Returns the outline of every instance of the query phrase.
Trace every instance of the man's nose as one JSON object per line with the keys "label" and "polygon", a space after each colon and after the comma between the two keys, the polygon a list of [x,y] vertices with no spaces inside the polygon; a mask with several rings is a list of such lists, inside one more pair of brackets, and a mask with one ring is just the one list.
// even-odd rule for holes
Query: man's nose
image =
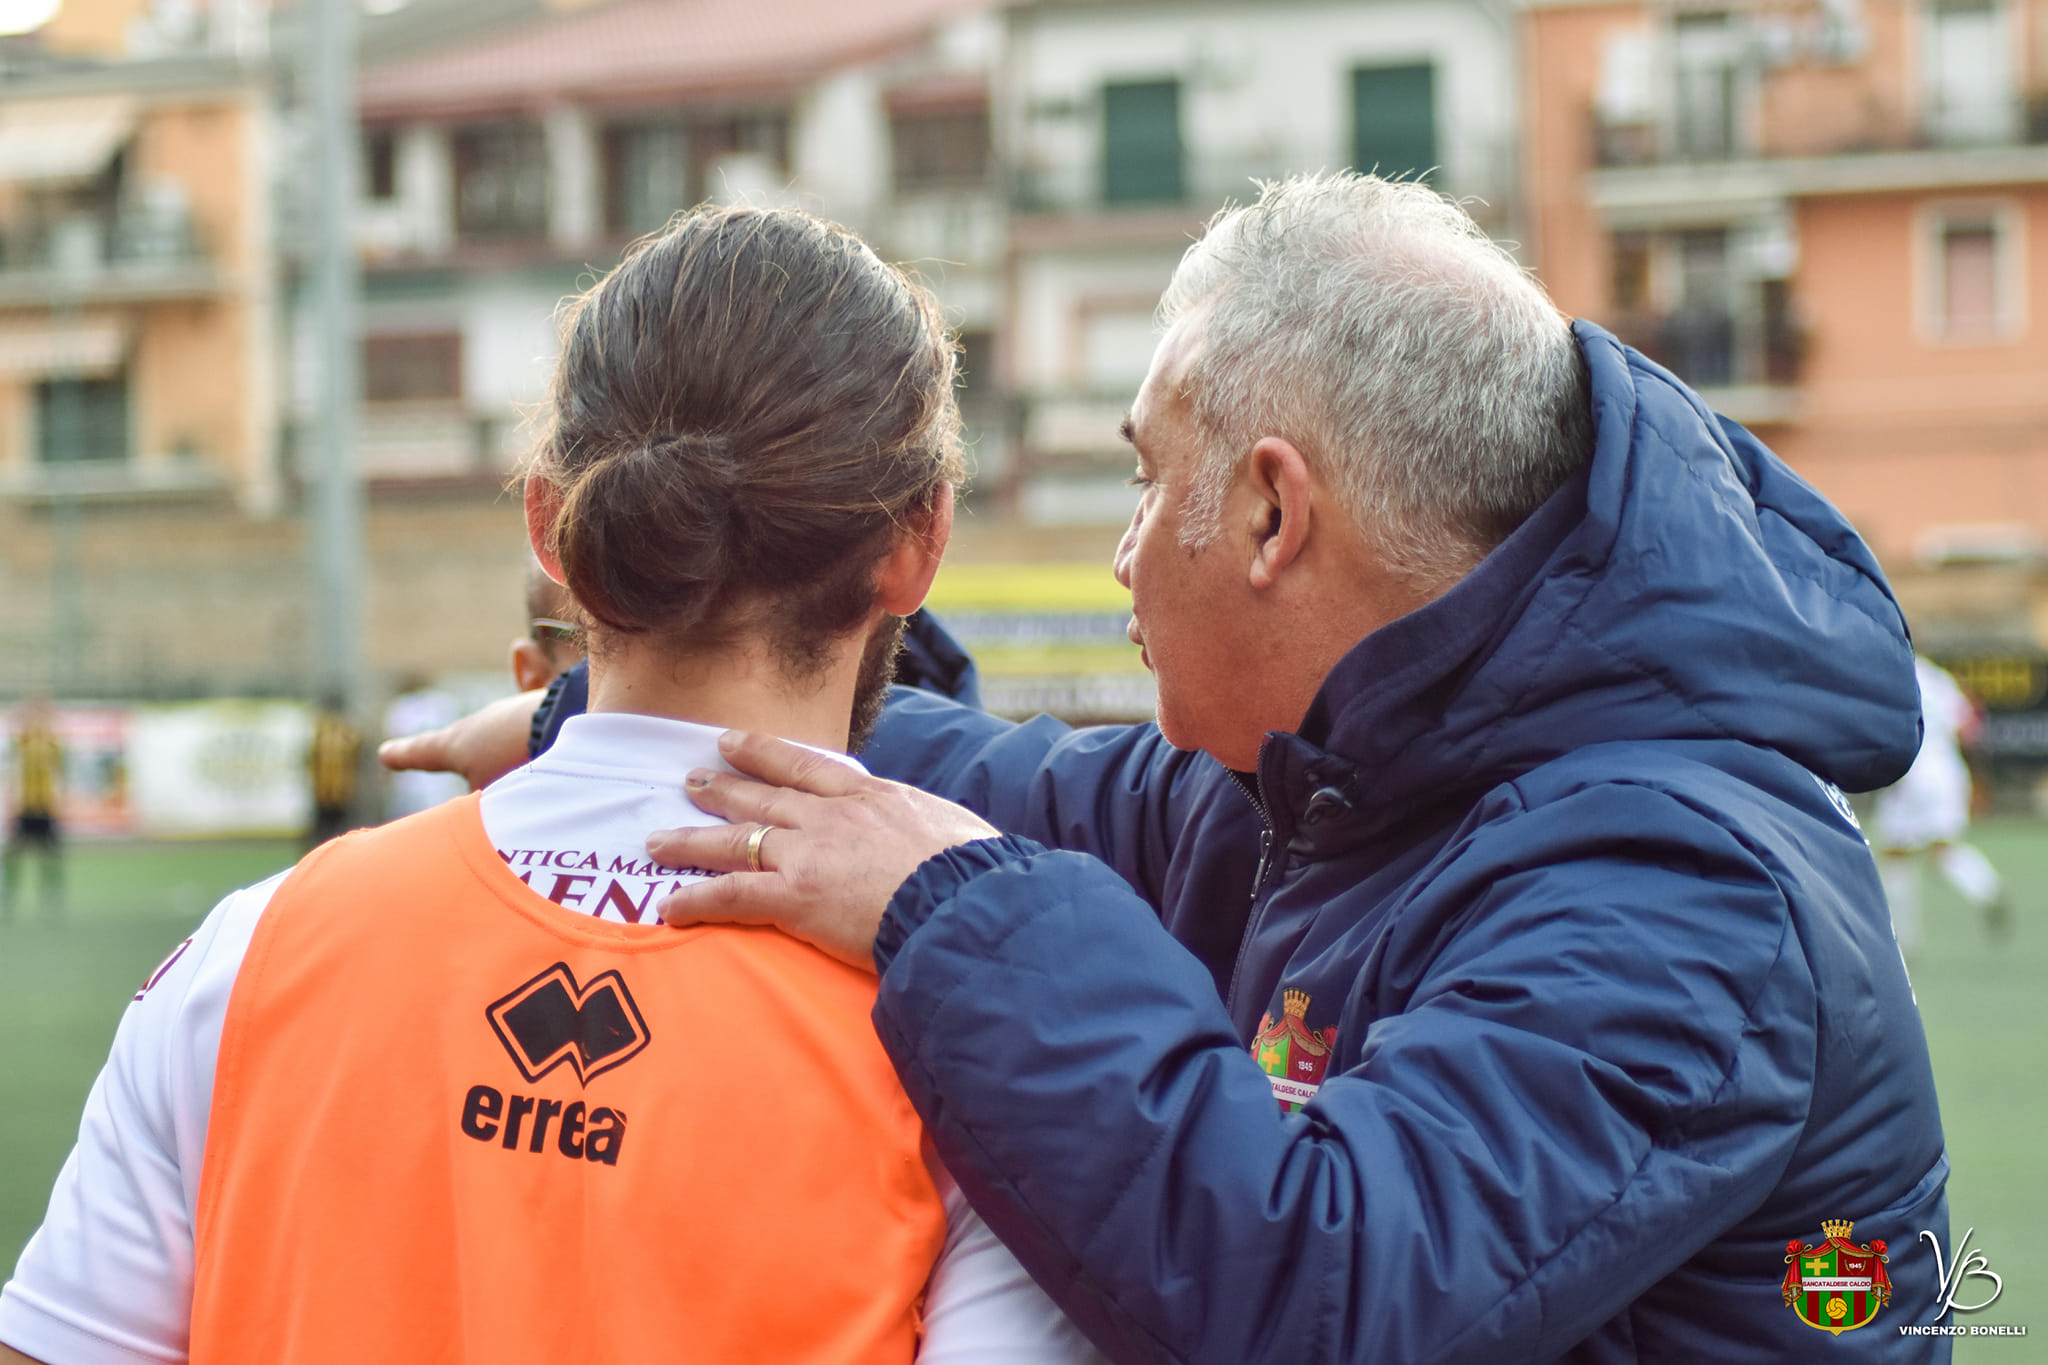
{"label": "man's nose", "polygon": [[1130,570],[1141,513],[1134,512],[1132,519],[1121,537],[1113,558],[1113,573],[1119,583],[1127,590],[1131,588]]}

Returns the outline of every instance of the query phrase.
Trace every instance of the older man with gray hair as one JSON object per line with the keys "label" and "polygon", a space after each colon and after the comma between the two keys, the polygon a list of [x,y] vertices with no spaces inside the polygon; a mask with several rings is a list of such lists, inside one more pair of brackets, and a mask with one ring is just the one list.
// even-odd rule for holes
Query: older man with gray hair
{"label": "older man with gray hair", "polygon": [[693,799],[736,823],[652,840],[667,861],[734,869],[671,900],[670,920],[774,921],[880,973],[876,1026],[949,1167],[998,1233],[1095,1341],[1121,1361],[1784,1361],[1822,1346],[1870,1361],[1945,1358],[1935,1248],[1948,1244],[1943,1143],[1927,1051],[1870,854],[1843,793],[1894,780],[1918,743],[1912,658],[1899,612],[1871,555],[1838,513],[1743,429],[1597,327],[1570,323],[1460,211],[1425,188],[1348,175],[1291,181],[1220,217],[1184,260],[1165,299],[1166,333],[1127,423],[1143,494],[1115,564],[1134,601],[1131,634],[1159,679],[1158,725],[1073,732],[1044,719],[1016,727],[929,697],[898,696],[867,759],[927,792],[868,778],[762,737],[727,736],[731,773],[691,773]]}

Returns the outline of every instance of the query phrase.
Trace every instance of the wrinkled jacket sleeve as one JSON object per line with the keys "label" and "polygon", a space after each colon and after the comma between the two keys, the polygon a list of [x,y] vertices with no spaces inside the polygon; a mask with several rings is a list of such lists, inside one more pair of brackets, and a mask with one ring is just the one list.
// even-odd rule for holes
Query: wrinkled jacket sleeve
{"label": "wrinkled jacket sleeve", "polygon": [[1152,724],[1074,729],[1046,715],[1018,725],[924,691],[893,688],[880,723],[860,757],[871,772],[933,792],[967,807],[1006,832],[1101,859],[1153,905],[1159,906],[1178,836],[1222,769],[1206,756],[1175,750]]}
{"label": "wrinkled jacket sleeve", "polygon": [[1452,1362],[1549,1360],[1583,1338],[1762,1200],[1787,1165],[1809,1102],[1816,1017],[1811,976],[1774,881],[1734,838],[1710,828],[1666,841],[1649,833],[1618,848],[1577,839],[1576,828],[1617,828],[1598,793],[1446,868],[1402,918],[1420,926],[1394,953],[1360,1061],[1295,1114],[1283,1114],[1201,969],[1136,899],[1092,861],[1009,837],[948,850],[904,883],[884,922],[876,1026],[948,1166],[1003,1240],[1096,1342],[1120,1361]]}

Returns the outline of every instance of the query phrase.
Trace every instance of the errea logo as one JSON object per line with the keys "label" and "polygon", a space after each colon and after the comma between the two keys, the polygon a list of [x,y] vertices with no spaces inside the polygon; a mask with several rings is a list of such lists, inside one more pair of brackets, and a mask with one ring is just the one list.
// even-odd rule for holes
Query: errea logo
{"label": "errea logo", "polygon": [[[559,1083],[573,1074],[579,1088],[639,1054],[651,1039],[644,1018],[618,969],[606,971],[580,985],[566,963],[558,962],[486,1007],[488,1023],[525,1082],[536,1083],[553,1073]],[[537,1155],[551,1150],[569,1159],[616,1166],[626,1126],[626,1113],[612,1106],[591,1106],[585,1101],[505,1093],[493,1085],[471,1085],[463,1101],[458,1127],[467,1138]]]}
{"label": "errea logo", "polygon": [[566,963],[557,963],[488,1007],[487,1018],[524,1078],[530,1082],[567,1063],[583,1084],[635,1056],[649,1041],[646,1025],[618,970],[605,971],[580,988]]}
{"label": "errea logo", "polygon": [[588,1108],[584,1101],[571,1102],[514,1094],[507,1096],[490,1085],[472,1085],[465,1098],[460,1123],[463,1134],[485,1144],[502,1135],[500,1145],[507,1151],[524,1148],[531,1153],[542,1153],[552,1146],[559,1155],[576,1160],[616,1166],[626,1124],[624,1112],[608,1107]]}

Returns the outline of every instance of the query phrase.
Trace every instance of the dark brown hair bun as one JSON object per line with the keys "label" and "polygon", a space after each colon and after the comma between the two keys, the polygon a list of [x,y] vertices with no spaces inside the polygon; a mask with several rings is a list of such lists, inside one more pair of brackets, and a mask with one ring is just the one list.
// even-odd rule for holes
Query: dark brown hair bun
{"label": "dark brown hair bun", "polygon": [[678,650],[718,643],[742,626],[762,627],[793,664],[813,662],[826,641],[856,627],[873,605],[873,570],[906,520],[929,510],[941,489],[963,477],[952,343],[932,295],[843,229],[793,209],[700,208],[631,248],[621,265],[567,308],[562,354],[551,389],[551,425],[529,472],[556,485],[562,502],[549,539],[600,647],[603,633],[657,634]]}

